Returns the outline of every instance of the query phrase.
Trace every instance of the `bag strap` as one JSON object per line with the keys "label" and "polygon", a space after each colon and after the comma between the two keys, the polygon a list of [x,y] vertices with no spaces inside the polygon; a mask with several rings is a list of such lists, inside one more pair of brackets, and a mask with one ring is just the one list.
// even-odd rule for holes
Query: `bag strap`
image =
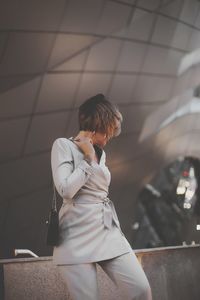
{"label": "bag strap", "polygon": [[56,194],[56,190],[55,185],[53,180],[53,191],[52,206],[52,210],[57,211],[57,203]]}

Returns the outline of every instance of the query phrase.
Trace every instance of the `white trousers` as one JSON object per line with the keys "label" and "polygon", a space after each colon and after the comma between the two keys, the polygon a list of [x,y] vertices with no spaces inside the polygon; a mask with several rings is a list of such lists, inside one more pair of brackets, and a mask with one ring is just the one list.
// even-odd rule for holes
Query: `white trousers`
{"label": "white trousers", "polygon": [[151,289],[147,278],[134,252],[133,251],[114,258],[102,261],[96,262],[79,264],[63,265],[58,265],[58,269],[67,286],[70,295],[73,300],[100,300],[98,291],[97,274],[96,264],[98,263],[120,290],[121,293],[125,295],[123,299],[130,300],[152,300]]}

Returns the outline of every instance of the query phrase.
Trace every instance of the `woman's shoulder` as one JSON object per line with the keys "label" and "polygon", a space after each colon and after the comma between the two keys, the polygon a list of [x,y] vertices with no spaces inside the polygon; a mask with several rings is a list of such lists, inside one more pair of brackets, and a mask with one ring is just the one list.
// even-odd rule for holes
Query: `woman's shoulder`
{"label": "woman's shoulder", "polygon": [[71,147],[70,143],[73,141],[70,141],[70,138],[62,137],[58,137],[60,138],[57,138],[53,141],[52,148],[58,148],[67,149],[71,148]]}
{"label": "woman's shoulder", "polygon": [[73,161],[76,156],[69,145],[69,142],[67,138],[60,137],[56,139],[55,139],[52,146],[51,153],[51,160],[52,170],[56,170],[57,167],[65,162],[69,162]]}
{"label": "woman's shoulder", "polygon": [[53,142],[53,144],[69,144],[71,140],[71,138],[61,137],[56,138]]}
{"label": "woman's shoulder", "polygon": [[82,154],[82,151],[80,151],[79,147],[74,143],[72,139],[74,138],[72,137],[67,138],[65,137],[60,137],[53,141],[52,149],[55,148],[59,150],[59,149],[62,150],[69,152],[71,152],[72,151],[75,156]]}

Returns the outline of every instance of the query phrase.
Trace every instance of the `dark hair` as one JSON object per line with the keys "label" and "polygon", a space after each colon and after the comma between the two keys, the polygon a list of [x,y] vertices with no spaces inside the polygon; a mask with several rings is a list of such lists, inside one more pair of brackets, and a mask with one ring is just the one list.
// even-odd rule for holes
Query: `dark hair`
{"label": "dark hair", "polygon": [[103,94],[98,94],[86,100],[79,108],[79,115],[78,113],[79,121],[79,126],[80,130],[86,130],[99,132],[104,133],[108,136],[112,136],[112,134],[115,128],[116,124],[116,118],[122,122],[122,116],[117,106],[108,101]]}

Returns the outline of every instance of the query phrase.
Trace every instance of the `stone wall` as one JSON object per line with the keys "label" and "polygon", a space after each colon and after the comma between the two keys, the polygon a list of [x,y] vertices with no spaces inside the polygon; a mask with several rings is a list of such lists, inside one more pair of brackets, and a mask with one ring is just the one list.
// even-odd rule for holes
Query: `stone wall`
{"label": "stone wall", "polygon": [[[153,296],[153,300],[200,300],[200,245],[194,246],[185,246],[161,248],[138,250],[134,250],[146,273],[152,288]],[[61,277],[56,268],[52,263],[52,257],[41,257],[39,258],[24,258],[0,260],[0,279],[1,284],[0,299],[9,300],[42,300],[46,299],[51,300],[71,300],[67,288],[63,282]],[[99,265],[97,265],[98,278],[99,282],[101,300],[117,300],[124,299],[109,277],[103,271]]]}

